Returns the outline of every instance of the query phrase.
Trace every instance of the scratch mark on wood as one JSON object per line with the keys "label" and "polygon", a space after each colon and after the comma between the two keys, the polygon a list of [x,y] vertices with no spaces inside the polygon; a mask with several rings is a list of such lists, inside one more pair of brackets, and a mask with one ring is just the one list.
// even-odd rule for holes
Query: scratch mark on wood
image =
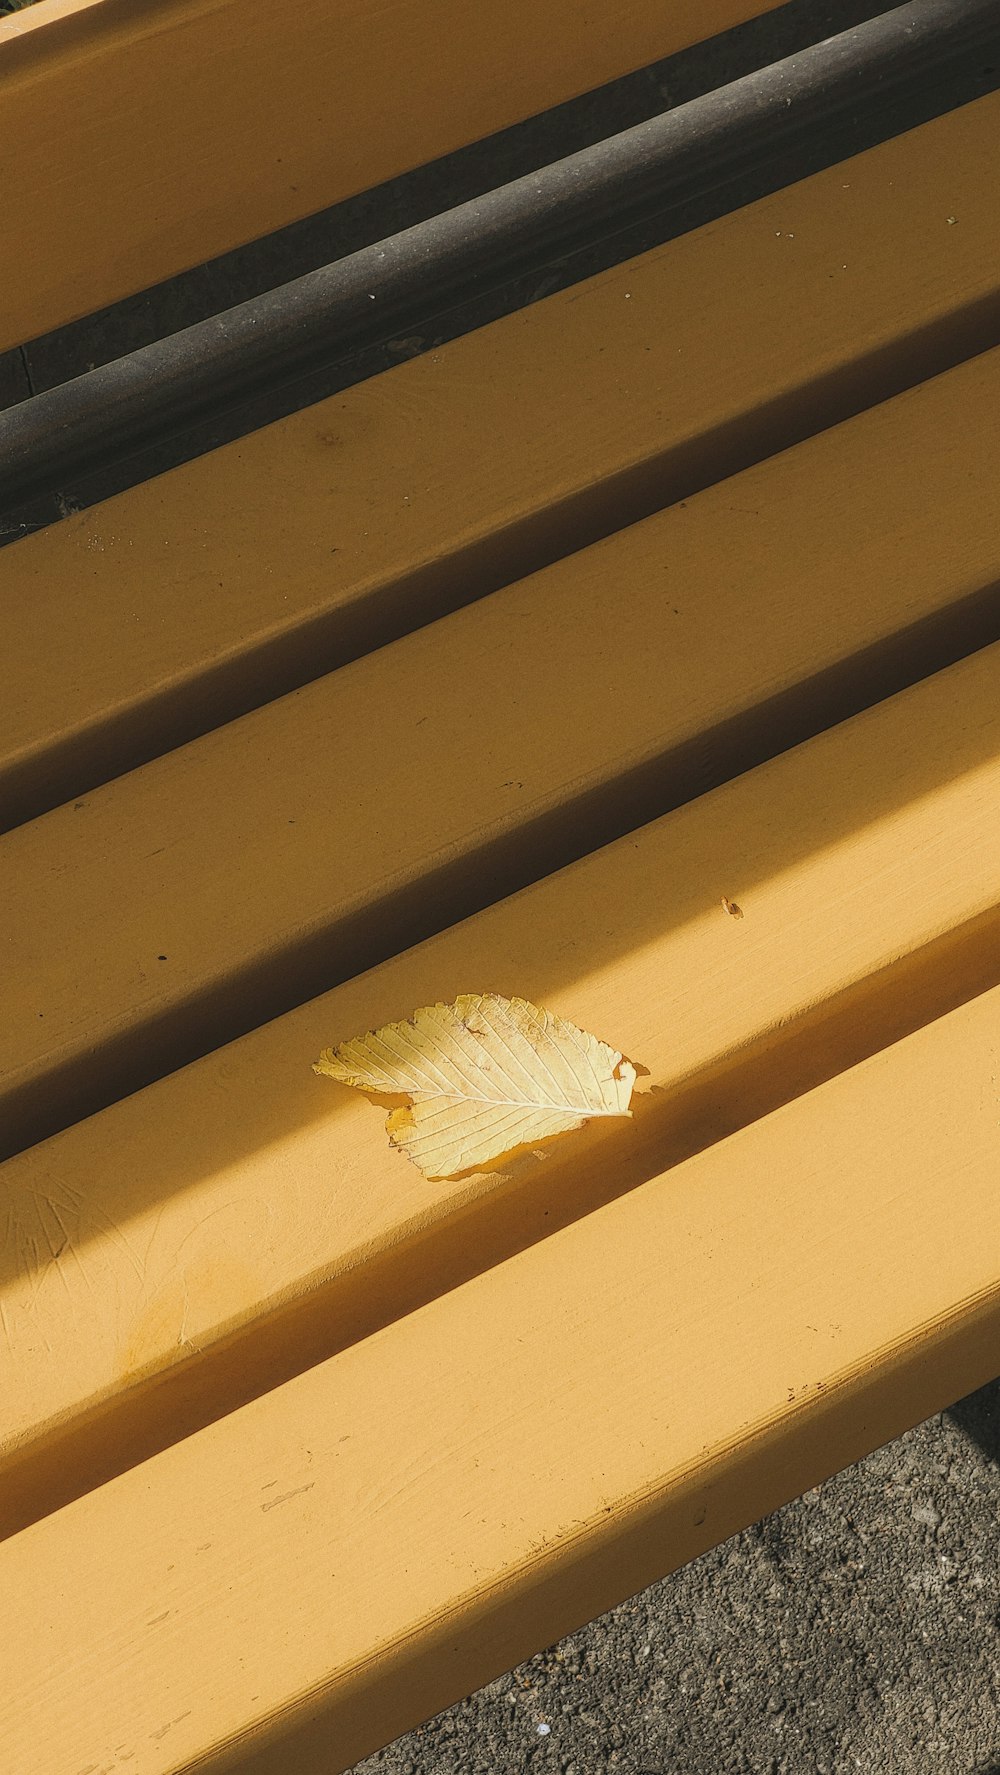
{"label": "scratch mark on wood", "polygon": [[171,1728],[181,1722],[184,1718],[189,1717],[191,1710],[186,1710],[183,1714],[173,1719],[168,1721],[159,1729],[149,1734],[150,1738],[155,1741],[162,1739]]}
{"label": "scratch mark on wood", "polygon": [[309,1483],[277,1496],[261,1505],[262,1512],[267,1512],[295,1496],[314,1488],[315,1482]]}

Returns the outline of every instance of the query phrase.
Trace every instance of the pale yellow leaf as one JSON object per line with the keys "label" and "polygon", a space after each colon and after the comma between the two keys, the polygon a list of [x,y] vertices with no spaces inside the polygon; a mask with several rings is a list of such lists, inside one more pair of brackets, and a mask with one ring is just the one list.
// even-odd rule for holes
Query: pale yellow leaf
{"label": "pale yellow leaf", "polygon": [[451,1005],[438,1004],[417,1010],[410,1020],[388,1025],[323,1052],[313,1070],[356,1088],[382,1094],[406,1094],[412,1103],[390,1111],[386,1125],[391,1141],[411,1158],[428,1178],[449,1178],[484,1166],[514,1149],[577,1128],[590,1117],[627,1116],[637,1072],[621,1053],[570,1022],[519,998],[510,1000],[494,994],[464,994]]}

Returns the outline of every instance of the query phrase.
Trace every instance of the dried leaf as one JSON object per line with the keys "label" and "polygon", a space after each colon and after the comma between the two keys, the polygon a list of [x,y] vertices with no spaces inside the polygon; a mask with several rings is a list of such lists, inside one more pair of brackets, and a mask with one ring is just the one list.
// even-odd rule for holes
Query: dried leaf
{"label": "dried leaf", "polygon": [[519,1146],[577,1128],[590,1117],[627,1116],[637,1071],[618,1051],[564,1019],[520,999],[509,1000],[494,994],[465,994],[452,1005],[439,1004],[417,1010],[412,1017],[324,1051],[313,1070],[361,1090],[410,1096],[410,1105],[391,1110],[386,1125],[392,1143],[406,1153],[428,1178],[448,1178],[482,1167]]}

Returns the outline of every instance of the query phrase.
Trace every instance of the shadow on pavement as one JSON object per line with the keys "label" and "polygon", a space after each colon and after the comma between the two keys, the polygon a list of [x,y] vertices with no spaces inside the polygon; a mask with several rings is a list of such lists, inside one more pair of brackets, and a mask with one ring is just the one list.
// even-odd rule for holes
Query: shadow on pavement
{"label": "shadow on pavement", "polygon": [[[1000,1467],[1000,1378],[968,1396],[953,1406],[947,1414],[962,1432],[991,1460]],[[976,1775],[1000,1775],[1000,1761],[996,1761],[987,1768],[978,1771]]]}

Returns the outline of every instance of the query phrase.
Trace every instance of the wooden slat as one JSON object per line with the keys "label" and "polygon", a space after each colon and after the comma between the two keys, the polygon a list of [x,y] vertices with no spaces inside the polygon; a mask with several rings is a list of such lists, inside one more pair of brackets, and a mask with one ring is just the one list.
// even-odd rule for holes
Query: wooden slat
{"label": "wooden slat", "polygon": [[776,0],[672,0],[635,0],[626,8],[582,10],[568,0],[511,0],[488,10],[456,0],[374,6],[362,0],[172,0],[45,0],[0,22],[0,100],[10,155],[0,203],[0,238],[15,274],[4,293],[0,349],[28,339],[603,83],[768,9]]}
{"label": "wooden slat", "polygon": [[4,1693],[0,1706],[0,1762],[41,1775],[107,1770],[121,1758],[136,1775],[239,1767],[247,1775],[329,1775],[926,1415],[994,1374],[1000,1321],[1000,1119],[998,1109],[1000,991],[994,991],[322,1365],[6,1542],[0,1551]]}
{"label": "wooden slat", "polygon": [[999,633],[1000,537],[993,498],[1000,465],[1000,351],[973,362],[324,678],[0,839],[0,893],[6,914],[5,1016],[0,1033],[0,1109],[6,1153],[112,1100],[873,700]]}
{"label": "wooden slat", "polygon": [[[0,652],[8,666],[0,720],[0,826],[28,818],[302,681],[890,394],[1000,338],[1000,184],[994,174],[1000,95],[992,95],[703,229],[15,544],[3,553]],[[63,129],[48,137],[62,151]]]}
{"label": "wooden slat", "polygon": [[[1000,978],[1000,645],[946,671],[190,1067],[0,1167],[7,1221],[0,1249],[0,1534],[17,1527],[380,1326],[810,1086]],[[643,1067],[633,1122],[604,1139],[595,1127],[551,1145],[543,1165],[530,1159],[463,1183],[427,1183],[387,1142],[379,1109],[311,1074],[308,1064],[323,1046],[469,988],[528,994],[616,1042]],[[741,905],[741,921],[721,910],[723,893]]]}

